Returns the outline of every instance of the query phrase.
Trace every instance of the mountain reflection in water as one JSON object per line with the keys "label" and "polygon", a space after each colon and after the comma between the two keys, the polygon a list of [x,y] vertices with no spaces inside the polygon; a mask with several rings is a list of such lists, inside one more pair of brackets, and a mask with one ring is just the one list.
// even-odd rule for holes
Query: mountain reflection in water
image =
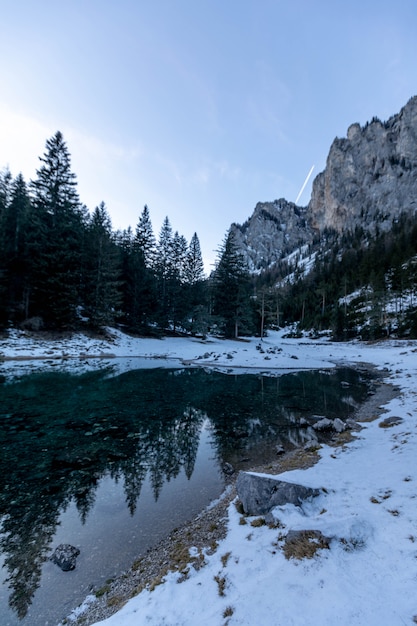
{"label": "mountain reflection in water", "polygon": [[163,485],[183,472],[189,480],[193,473],[203,425],[209,424],[211,450],[220,465],[229,461],[236,469],[242,466],[261,450],[270,452],[279,444],[287,447],[299,444],[314,435],[314,430],[299,427],[299,420],[319,415],[346,418],[365,397],[369,389],[369,375],[348,368],[325,371],[307,371],[272,377],[245,374],[231,375],[199,369],[162,369],[132,370],[113,377],[110,369],[77,375],[59,372],[34,374],[0,385],[1,454],[0,465],[0,544],[9,595],[9,605],[20,620],[26,623],[25,616],[41,581],[44,564],[48,560],[62,512],[75,503],[81,521],[85,522],[94,506],[98,483],[105,476],[122,482],[127,509],[134,515],[145,479],[149,480],[155,501],[159,498]]}

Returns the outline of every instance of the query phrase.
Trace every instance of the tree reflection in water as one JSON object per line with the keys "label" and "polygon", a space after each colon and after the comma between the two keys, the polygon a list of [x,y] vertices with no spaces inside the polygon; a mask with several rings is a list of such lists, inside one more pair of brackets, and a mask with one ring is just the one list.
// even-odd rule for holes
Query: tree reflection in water
{"label": "tree reflection in water", "polygon": [[213,446],[220,461],[236,461],[261,443],[296,443],[302,441],[306,431],[298,426],[299,417],[315,414],[346,418],[369,390],[369,380],[365,374],[348,369],[287,374],[276,378],[245,374],[234,376],[197,369],[177,369],[133,370],[114,377],[110,369],[77,376],[59,372],[35,374],[2,385],[0,389],[1,422],[0,503],[2,519],[0,544],[8,574],[7,583],[11,591],[9,604],[20,618],[24,618],[41,579],[42,565],[50,555],[50,547],[61,514],[73,500],[84,523],[94,503],[98,482],[106,475],[123,482],[127,508],[134,514],[145,478],[149,477],[155,500],[159,497],[164,482],[175,478],[182,469],[189,479],[193,472],[203,423],[209,418],[212,430]]}

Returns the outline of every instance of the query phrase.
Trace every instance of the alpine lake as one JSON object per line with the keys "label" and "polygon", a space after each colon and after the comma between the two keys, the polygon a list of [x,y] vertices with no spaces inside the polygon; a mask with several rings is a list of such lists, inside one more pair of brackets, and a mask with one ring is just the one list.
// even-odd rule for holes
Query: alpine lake
{"label": "alpine lake", "polygon": [[[227,463],[237,471],[277,455],[278,446],[289,451],[319,437],[311,425],[320,417],[347,419],[368,396],[374,379],[366,370],[349,368],[287,372],[278,371],[249,373],[225,372],[189,367],[144,367],[132,358],[123,368],[110,362],[92,370],[62,370],[58,367],[13,375],[13,367],[0,374],[0,522],[0,561],[1,565],[0,622],[3,626],[55,626],[90,594],[127,569],[133,561],[175,528],[194,517],[222,493],[225,483],[223,469]],[[75,570],[64,572],[50,560],[53,550],[61,543],[74,545],[80,551]]]}

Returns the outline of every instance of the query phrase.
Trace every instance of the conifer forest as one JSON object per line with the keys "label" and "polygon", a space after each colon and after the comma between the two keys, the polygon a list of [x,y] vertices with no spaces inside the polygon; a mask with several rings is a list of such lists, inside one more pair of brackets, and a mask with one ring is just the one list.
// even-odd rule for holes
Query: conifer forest
{"label": "conifer forest", "polygon": [[137,224],[122,231],[113,231],[109,212],[104,201],[92,210],[83,205],[78,195],[76,175],[71,171],[71,156],[62,134],[60,130],[47,141],[35,179],[27,182],[20,173],[14,179],[8,169],[0,170],[0,329],[15,326],[34,331],[100,330],[115,324],[127,332],[143,335],[191,334],[204,336],[210,331],[231,339],[250,334],[263,336],[268,328],[293,324],[297,331],[308,329],[314,332],[331,329],[334,339],[345,340],[357,336],[367,339],[383,337],[395,331],[398,336],[417,336],[417,223],[415,215],[408,213],[393,221],[392,228],[370,234],[359,227],[342,235],[329,231],[318,234],[315,241],[308,246],[309,271],[301,264],[290,265],[285,259],[255,275],[251,274],[230,228],[219,248],[215,267],[209,277],[205,275],[202,253],[197,233],[188,241],[174,229],[167,215],[158,234],[153,231],[150,210],[146,204],[138,214]]}

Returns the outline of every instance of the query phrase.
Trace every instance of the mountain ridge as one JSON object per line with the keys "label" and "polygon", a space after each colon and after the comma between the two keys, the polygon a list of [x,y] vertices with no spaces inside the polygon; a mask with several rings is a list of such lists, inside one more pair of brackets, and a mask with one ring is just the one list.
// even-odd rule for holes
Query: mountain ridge
{"label": "mountain ridge", "polygon": [[304,208],[282,198],[273,202],[258,202],[253,213],[242,225],[233,222],[230,228],[234,233],[236,244],[248,263],[250,271],[259,272],[275,264],[302,245],[310,244],[328,229],[340,233],[354,231],[358,227],[371,234],[381,230],[389,230],[401,213],[411,213],[417,211],[417,96],[413,96],[401,110],[384,122],[375,117],[363,126],[355,122],[348,127],[346,137],[334,139],[329,150],[325,169],[314,178],[310,202]]}

